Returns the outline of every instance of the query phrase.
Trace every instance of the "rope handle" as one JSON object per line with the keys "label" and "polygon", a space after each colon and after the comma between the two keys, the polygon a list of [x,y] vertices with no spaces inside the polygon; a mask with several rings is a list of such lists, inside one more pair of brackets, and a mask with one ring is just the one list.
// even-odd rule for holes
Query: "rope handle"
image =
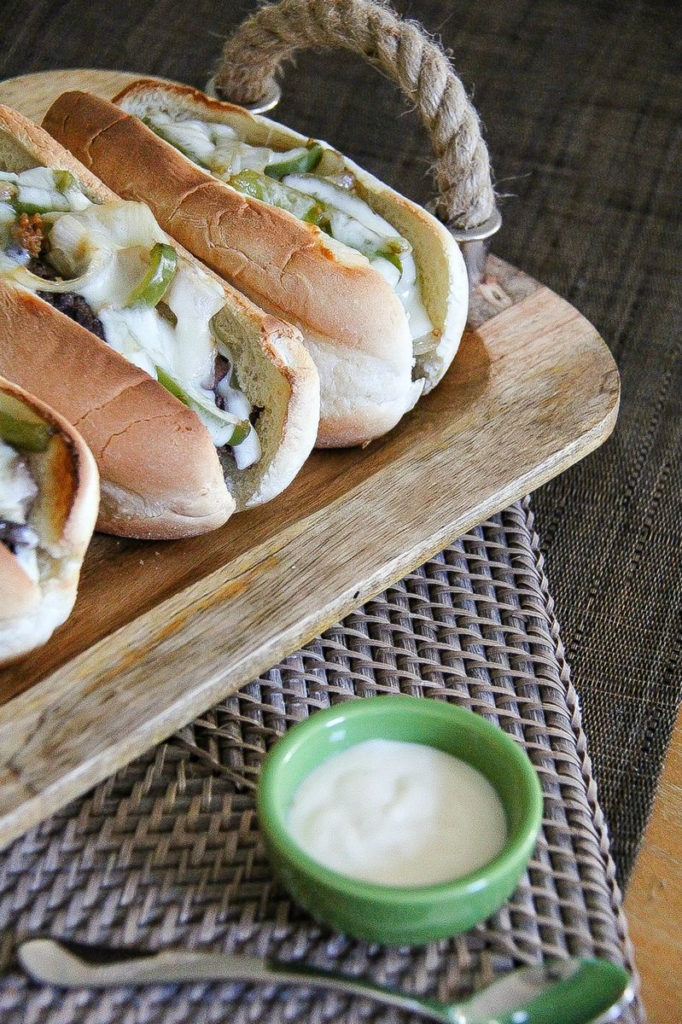
{"label": "rope handle", "polygon": [[219,68],[208,84],[216,96],[261,111],[272,108],[280,97],[276,77],[282,62],[292,59],[297,50],[307,48],[343,48],[359,54],[397,84],[409,102],[418,109],[436,155],[434,170],[439,195],[432,205],[435,213],[465,245],[476,263],[481,264],[480,241],[497,231],[502,220],[496,208],[487,148],[482,137],[478,116],[443,49],[428,38],[418,23],[401,19],[384,0],[284,0],[263,6],[243,22],[226,41]]}

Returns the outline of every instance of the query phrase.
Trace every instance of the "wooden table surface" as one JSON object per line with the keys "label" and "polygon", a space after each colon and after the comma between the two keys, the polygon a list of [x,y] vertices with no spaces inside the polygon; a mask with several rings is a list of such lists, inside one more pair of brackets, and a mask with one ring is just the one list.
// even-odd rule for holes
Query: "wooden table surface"
{"label": "wooden table surface", "polygon": [[641,977],[643,1001],[650,1024],[675,1024],[682,1019],[682,709],[680,709],[653,811],[625,897],[625,911],[629,925],[630,935],[635,947],[635,960]]}

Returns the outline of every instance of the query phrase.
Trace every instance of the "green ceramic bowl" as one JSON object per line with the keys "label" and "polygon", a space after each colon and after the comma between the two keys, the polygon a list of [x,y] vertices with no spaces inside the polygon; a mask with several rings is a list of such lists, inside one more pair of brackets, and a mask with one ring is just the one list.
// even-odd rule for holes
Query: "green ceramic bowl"
{"label": "green ceramic bowl", "polygon": [[[475,713],[438,700],[398,696],[355,699],[317,713],[295,726],[275,745],[265,761],[258,788],[257,803],[260,827],[272,866],[294,898],[316,918],[349,935],[386,944],[415,945],[461,933],[495,912],[514,891],[532,854],[542,817],[542,796],[538,776],[523,749],[503,731]],[[420,887],[400,888],[356,880],[329,869],[310,858],[289,836],[285,819],[295,791],[303,779],[324,760],[362,741],[378,738],[426,744],[460,758],[482,772],[495,788],[506,811],[508,835],[504,849],[484,867],[452,881]]]}

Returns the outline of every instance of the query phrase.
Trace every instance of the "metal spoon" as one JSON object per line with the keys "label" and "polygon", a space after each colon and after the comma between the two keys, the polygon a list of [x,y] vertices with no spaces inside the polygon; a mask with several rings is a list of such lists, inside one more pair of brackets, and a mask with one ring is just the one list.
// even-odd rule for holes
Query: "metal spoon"
{"label": "metal spoon", "polygon": [[449,1004],[384,988],[367,981],[296,964],[241,955],[173,950],[149,954],[123,949],[111,949],[43,938],[24,941],[18,948],[18,958],[25,971],[36,980],[63,987],[103,987],[155,983],[235,980],[283,984],[291,983],[325,987],[367,997],[448,1024],[605,1024],[616,1019],[622,1010],[635,996],[626,970],[605,960],[576,958],[529,966],[508,973],[463,1003]]}

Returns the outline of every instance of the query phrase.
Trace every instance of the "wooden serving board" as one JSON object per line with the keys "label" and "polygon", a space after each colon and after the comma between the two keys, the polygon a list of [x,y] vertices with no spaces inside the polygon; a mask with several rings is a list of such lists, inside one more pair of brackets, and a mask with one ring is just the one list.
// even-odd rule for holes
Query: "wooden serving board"
{"label": "wooden serving board", "polygon": [[[614,428],[619,398],[619,379],[613,359],[594,328],[567,302],[502,261],[490,256],[485,279],[472,300],[470,323],[453,366],[438,387],[386,437],[359,450],[314,453],[289,490],[267,506],[234,516],[223,528],[205,537],[173,542],[137,542],[96,535],[87,554],[74,614],[45,647],[14,667],[0,671],[0,841],[3,845],[273,665],[481,521],[554,476],[601,444]],[[0,83],[0,100],[38,121],[54,98],[67,88],[85,88],[109,98],[137,75],[78,70],[41,73]]]}

